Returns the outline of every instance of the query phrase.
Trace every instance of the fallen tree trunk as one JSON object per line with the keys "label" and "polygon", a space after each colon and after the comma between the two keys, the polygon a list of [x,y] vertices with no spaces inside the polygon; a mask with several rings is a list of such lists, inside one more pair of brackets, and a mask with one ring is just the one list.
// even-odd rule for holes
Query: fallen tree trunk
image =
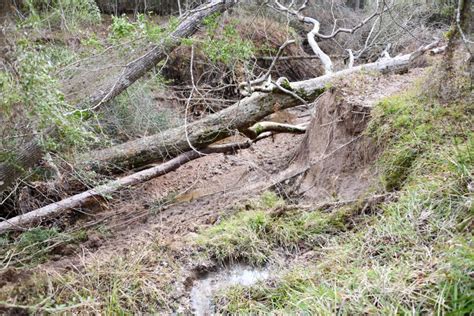
{"label": "fallen tree trunk", "polygon": [[92,189],[43,207],[25,214],[0,222],[0,234],[12,230],[19,230],[26,229],[22,226],[28,226],[37,221],[60,213],[68,210],[85,206],[97,199],[98,200],[123,188],[145,182],[151,179],[175,170],[184,164],[190,161],[211,153],[235,153],[239,150],[248,148],[258,141],[270,136],[274,133],[289,133],[300,134],[306,132],[306,127],[270,122],[261,122],[249,128],[249,132],[252,136],[252,139],[239,143],[232,143],[207,147],[200,151],[192,150],[182,154],[162,164],[110,182]]}
{"label": "fallen tree trunk", "polygon": [[[224,11],[236,4],[238,0],[213,0],[208,3],[199,7],[192,11],[184,18],[173,32],[172,32],[158,44],[151,48],[148,53],[126,65],[119,78],[111,85],[103,88],[76,106],[79,111],[95,110],[105,103],[111,100],[125,90],[161,61],[165,59],[168,54],[181,44],[182,39],[190,36],[194,34],[201,23],[205,18],[213,14]],[[13,158],[0,164],[0,194],[4,191],[25,171],[37,164],[40,160],[44,153],[41,144],[42,139],[54,136],[55,129],[52,128],[44,133],[37,136],[27,143],[16,152],[8,156]]]}
{"label": "fallen tree trunk", "polygon": [[245,134],[248,128],[270,114],[276,111],[296,106],[301,104],[301,98],[311,103],[315,98],[325,91],[329,83],[339,78],[361,71],[371,71],[384,72],[396,70],[410,65],[412,53],[387,60],[363,65],[341,71],[305,81],[281,84],[287,90],[299,97],[297,98],[275,86],[268,92],[256,92],[222,111],[212,114],[201,120],[192,123],[187,126],[182,126],[153,135],[131,141],[109,148],[93,152],[82,158],[82,165],[101,173],[117,172],[138,167],[158,161],[162,161],[176,156],[192,148],[202,148],[217,141],[230,136],[239,131]]}
{"label": "fallen tree trunk", "polygon": [[185,163],[211,153],[225,153],[232,152],[250,147],[253,141],[245,141],[247,142],[221,145],[206,148],[199,152],[191,150],[176,157],[164,163],[159,165],[122,178],[97,187],[41,208],[23,215],[20,215],[4,221],[0,223],[0,234],[12,230],[23,230],[32,223],[67,210],[78,208],[86,205],[95,199],[100,199],[125,187],[132,186],[147,181],[151,179],[175,170]]}
{"label": "fallen tree trunk", "polygon": [[301,133],[306,128],[299,126],[293,126],[285,124],[265,124],[263,128],[259,128],[255,133],[255,138],[244,142],[219,145],[205,148],[200,151],[191,150],[176,157],[162,164],[107,183],[105,184],[38,209],[16,217],[0,222],[0,234],[14,230],[24,230],[32,224],[41,220],[61,213],[65,211],[86,206],[95,201],[93,200],[100,200],[106,196],[118,191],[118,190],[144,182],[175,170],[184,164],[188,162],[209,154],[218,153],[235,153],[239,150],[248,148],[258,141],[271,135],[271,130],[278,130],[278,132]]}
{"label": "fallen tree trunk", "polygon": [[107,88],[92,96],[89,100],[85,100],[85,105],[96,108],[99,105],[109,101],[115,97],[126,89],[150,70],[159,62],[163,60],[176,48],[180,45],[183,38],[189,37],[197,31],[198,27],[205,18],[219,12],[223,12],[237,3],[237,0],[213,0],[206,4],[201,6],[192,11],[181,22],[175,30],[143,56],[126,65],[125,69],[116,82],[112,84]]}

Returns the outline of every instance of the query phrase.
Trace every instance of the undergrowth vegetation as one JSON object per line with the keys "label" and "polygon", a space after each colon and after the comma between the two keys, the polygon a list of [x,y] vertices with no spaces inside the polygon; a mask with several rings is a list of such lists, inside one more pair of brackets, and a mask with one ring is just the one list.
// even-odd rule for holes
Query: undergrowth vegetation
{"label": "undergrowth vegetation", "polygon": [[[108,315],[123,315],[137,313],[154,313],[165,310],[169,312],[177,307],[169,300],[172,293],[177,290],[174,286],[176,282],[173,272],[179,268],[166,249],[160,246],[159,240],[152,239],[140,243],[139,247],[124,253],[115,253],[108,257],[101,256],[90,258],[83,268],[66,271],[62,273],[52,272],[37,273],[21,286],[9,287],[4,287],[0,293],[0,306],[4,303],[5,295],[19,298],[18,304],[10,304],[9,306],[23,312],[38,313],[68,313],[74,311],[74,313],[104,313]],[[34,232],[34,240],[28,240],[29,244],[49,235],[58,233],[57,232]]]}
{"label": "undergrowth vegetation", "polygon": [[276,251],[284,251],[290,253],[306,251],[311,248],[324,246],[330,236],[350,229],[357,216],[362,215],[362,210],[367,211],[362,203],[348,207],[342,207],[332,212],[328,212],[321,210],[301,211],[285,204],[283,200],[273,193],[267,192],[259,199],[250,204],[248,210],[241,212],[202,232],[197,243],[207,250],[208,256],[222,263],[243,261],[255,265],[260,265],[271,262]]}
{"label": "undergrowth vegetation", "polygon": [[[8,153],[10,149],[18,145],[18,137],[13,136],[22,134],[33,135],[38,131],[53,126],[57,127],[62,138],[61,144],[51,138],[43,139],[43,145],[50,150],[64,149],[69,147],[73,144],[79,147],[84,144],[91,135],[89,133],[75,116],[65,116],[64,113],[72,109],[65,99],[60,89],[60,82],[51,74],[68,58],[57,50],[34,43],[25,38],[18,42],[17,49],[12,58],[14,58],[13,71],[0,71],[0,107],[3,113],[0,117],[3,127],[1,131],[3,134],[1,146],[3,155]],[[10,157],[0,157],[0,161]]]}
{"label": "undergrowth vegetation", "polygon": [[472,189],[474,157],[474,136],[471,129],[474,109],[469,99],[469,87],[464,86],[464,96],[446,103],[415,90],[382,100],[376,108],[368,132],[385,148],[378,160],[381,178],[387,191],[397,190],[397,200],[381,203],[375,212],[359,214],[359,223],[348,230],[347,221],[355,219],[355,213],[339,209],[332,213],[298,211],[275,218],[267,211],[257,209],[243,212],[202,233],[201,243],[213,257],[222,260],[246,260],[254,264],[272,262],[271,253],[277,249],[300,249],[304,240],[304,249],[314,261],[296,261],[296,267],[271,281],[254,287],[234,287],[216,297],[220,312],[231,313],[284,313],[304,312],[312,314],[417,314],[429,313],[460,315],[469,314],[474,308],[472,280],[472,272],[474,268],[472,237]]}
{"label": "undergrowth vegetation", "polygon": [[[9,27],[9,36],[5,50],[5,63],[0,69],[0,135],[0,162],[7,162],[16,165],[16,157],[12,154],[15,148],[19,147],[44,131],[54,127],[57,133],[48,134],[40,140],[43,150],[59,153],[67,158],[88,146],[98,146],[150,134],[174,126],[179,122],[178,115],[170,110],[158,108],[154,103],[153,92],[162,90],[166,81],[158,70],[151,76],[136,84],[132,89],[109,104],[105,111],[76,111],[79,104],[84,107],[83,101],[93,90],[87,91],[86,83],[95,81],[104,85],[120,68],[105,65],[101,71],[90,71],[104,65],[104,58],[110,63],[122,63],[151,43],[158,43],[177,27],[178,18],[170,18],[167,25],[163,26],[152,20],[152,16],[140,14],[133,19],[126,17],[112,17],[112,21],[105,34],[90,25],[100,25],[101,17],[94,1],[59,0],[45,1],[28,0],[23,2],[19,8],[17,19]],[[98,89],[95,84],[91,89]]]}
{"label": "undergrowth vegetation", "polygon": [[93,0],[26,0],[21,2],[26,17],[21,22],[22,26],[32,27],[36,28],[41,27],[58,28],[68,30],[75,30],[86,24],[98,23],[101,19],[100,12],[96,4]]}
{"label": "undergrowth vegetation", "polygon": [[238,20],[229,20],[225,25],[221,27],[219,21],[219,15],[214,15],[205,19],[203,24],[206,26],[206,37],[202,44],[203,53],[207,55],[211,61],[215,63],[220,62],[229,65],[233,63],[246,61],[254,55],[255,46],[250,40],[242,39],[237,30]]}
{"label": "undergrowth vegetation", "polygon": [[1,245],[0,255],[4,260],[3,264],[26,268],[27,267],[33,267],[50,259],[56,253],[64,252],[65,245],[73,245],[87,240],[87,235],[84,230],[77,230],[69,233],[61,232],[56,228],[43,228],[39,227],[30,230],[16,237],[10,236],[4,236],[0,238],[0,247]]}
{"label": "undergrowth vegetation", "polygon": [[[375,109],[367,133],[383,145],[384,150],[377,163],[386,191],[394,191],[396,198],[369,207],[363,198],[354,204],[328,209],[316,208],[298,209],[270,191],[247,203],[240,211],[201,231],[192,240],[193,248],[203,250],[190,260],[213,260],[219,263],[244,262],[254,265],[267,265],[283,269],[270,280],[251,287],[234,286],[215,296],[218,312],[236,314],[292,313],[325,314],[422,314],[427,313],[464,315],[473,310],[472,271],[474,267],[472,255],[472,168],[474,161],[474,139],[469,127],[473,109],[465,97],[441,104],[437,98],[411,91],[382,100]],[[81,269],[58,274],[39,273],[24,286],[2,289],[0,299],[6,300],[13,296],[22,298],[16,303],[32,312],[103,311],[113,314],[171,311],[177,308],[171,301],[176,286],[175,273],[182,268],[182,262],[172,259],[177,255],[152,238],[133,251],[88,260]],[[57,231],[40,231],[25,235],[16,241],[19,248],[34,253],[47,249],[54,241],[62,238]],[[282,257],[291,261],[291,266],[275,259]],[[43,240],[48,242],[37,248]]]}
{"label": "undergrowth vegetation", "polygon": [[[180,202],[173,193],[151,206],[135,195],[161,194],[159,184],[152,190],[130,191],[131,201],[125,222],[110,208],[89,226],[78,223],[43,222],[48,228],[35,228],[19,233],[7,233],[0,237],[0,261],[1,265],[0,308],[19,313],[101,313],[114,315],[179,312],[188,294],[183,278],[202,261],[216,266],[237,263],[281,269],[273,278],[250,287],[234,286],[214,296],[220,314],[314,314],[318,315],[407,314],[467,315],[474,310],[473,203],[474,181],[473,176],[474,148],[472,87],[464,69],[453,69],[447,86],[436,67],[410,91],[381,100],[371,113],[372,117],[365,135],[373,139],[380,155],[374,167],[378,172],[383,193],[373,188],[356,202],[337,204],[327,207],[290,205],[275,193],[267,192],[221,218],[222,212],[200,215],[193,227],[185,227],[189,222],[162,221],[161,212]],[[182,125],[183,100],[196,117],[198,105],[221,101],[232,104],[239,95],[238,84],[262,73],[285,39],[301,37],[289,24],[263,17],[247,28],[251,16],[242,10],[240,20],[218,15],[209,16],[195,39],[184,39],[181,46],[147,75],[100,109],[76,110],[89,94],[116,80],[127,65],[145,52],[152,44],[161,44],[178,25],[180,19],[171,17],[164,27],[147,14],[112,16],[109,26],[100,24],[101,30],[86,29],[90,24],[99,23],[102,19],[93,0],[24,0],[21,17],[14,26],[0,71],[0,162],[16,162],[12,150],[51,128],[58,132],[41,140],[42,149],[53,153],[65,175],[44,170],[29,176],[31,190],[35,189],[34,182],[48,184],[69,177],[79,179],[82,189],[92,187],[108,178],[87,170],[73,170],[73,156],[81,151],[135,139]],[[288,75],[288,81],[317,76],[317,71],[302,47],[288,47],[284,54],[302,58],[275,66],[275,75]],[[142,232],[136,230],[126,245],[111,242],[95,255],[94,234],[110,237],[126,222],[130,227],[149,215],[155,221]],[[34,198],[18,184],[18,199],[28,210],[44,204],[25,203]],[[334,15],[315,7],[318,14],[327,14],[325,27],[331,27]],[[57,193],[52,200],[38,189],[45,203],[69,195]],[[390,33],[394,27],[391,19],[385,19],[383,31]],[[373,203],[366,202],[375,193],[389,198]],[[330,54],[345,52],[342,45],[335,45]],[[430,30],[417,30],[421,37],[431,38]],[[161,184],[171,191],[175,183],[169,179]],[[51,261],[78,255],[65,264]],[[382,46],[364,59],[378,58]],[[206,180],[198,167],[189,171]],[[408,40],[402,40],[394,52],[398,53]],[[53,272],[41,269],[46,261]],[[362,35],[352,40],[362,46]],[[144,216],[131,212],[142,207]],[[180,216],[167,212],[167,220]],[[188,178],[189,190],[202,179],[193,183]],[[223,105],[209,110],[213,112],[228,106]],[[170,230],[159,231],[166,225],[173,226]],[[401,1],[411,9],[414,3]],[[429,18],[422,12],[421,22]],[[191,46],[196,56],[190,57]]]}

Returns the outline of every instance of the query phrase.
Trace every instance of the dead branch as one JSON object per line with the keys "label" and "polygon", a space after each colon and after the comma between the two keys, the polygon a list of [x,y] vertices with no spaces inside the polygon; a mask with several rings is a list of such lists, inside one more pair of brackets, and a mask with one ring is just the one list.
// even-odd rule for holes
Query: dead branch
{"label": "dead branch", "polygon": [[200,150],[201,151],[192,150],[182,154],[164,163],[159,165],[104,184],[97,187],[25,214],[0,222],[0,234],[13,230],[24,230],[33,223],[69,210],[86,206],[96,201],[99,201],[124,188],[148,181],[152,179],[175,170],[186,163],[206,155],[218,153],[228,153],[235,154],[237,151],[251,147],[256,142],[272,135],[272,133],[295,133],[300,134],[305,132],[305,127],[271,122],[262,122],[253,126],[249,129],[249,133],[252,133],[252,139],[242,142],[211,146]]}
{"label": "dead branch", "polygon": [[[82,102],[77,105],[78,110],[71,113],[95,110],[121,93],[145,74],[161,61],[173,50],[181,44],[182,39],[190,36],[196,32],[198,27],[204,18],[218,12],[222,12],[235,5],[239,0],[212,0],[189,13],[182,18],[177,28],[158,44],[151,48],[151,50],[141,57],[132,61],[125,67],[120,76],[112,86],[105,87]],[[56,136],[57,130],[53,126],[34,138],[11,155],[15,159],[0,164],[0,194],[4,191],[16,180],[20,177],[23,171],[27,170],[37,164],[41,159],[44,153],[41,144],[43,139]]]}
{"label": "dead branch", "polygon": [[284,49],[289,45],[295,43],[295,40],[288,40],[280,46],[276,56],[274,57],[270,66],[267,71],[264,75],[257,79],[246,82],[239,83],[239,90],[241,95],[246,96],[250,95],[253,91],[263,91],[262,89],[268,88],[271,81],[271,72],[280,58],[282,54]]}
{"label": "dead branch", "polygon": [[331,59],[319,46],[316,40],[316,37],[323,39],[332,39],[340,33],[348,33],[352,34],[376,17],[382,15],[389,8],[384,5],[384,7],[379,13],[379,1],[377,1],[376,10],[369,16],[351,29],[345,28],[341,28],[335,29],[330,35],[319,34],[320,26],[320,22],[313,18],[305,16],[301,13],[307,6],[309,0],[305,0],[303,4],[297,9],[291,9],[294,3],[293,1],[289,6],[285,6],[280,3],[279,0],[274,0],[275,6],[269,6],[278,11],[286,13],[294,16],[301,22],[313,25],[313,28],[307,35],[308,42],[314,53],[321,61],[325,70],[325,74],[331,74],[333,71],[333,63]]}
{"label": "dead branch", "polygon": [[390,201],[396,199],[396,194],[392,193],[386,193],[384,194],[376,194],[368,197],[356,199],[336,201],[332,201],[324,202],[314,205],[315,204],[305,205],[299,204],[278,206],[270,212],[270,216],[275,217],[280,217],[288,213],[300,210],[312,211],[320,211],[329,212],[336,209],[346,206],[353,205],[357,205],[363,210],[385,202]]}
{"label": "dead branch", "polygon": [[[115,172],[145,165],[174,157],[190,149],[189,142],[197,149],[203,148],[217,141],[233,135],[238,131],[244,132],[251,126],[275,111],[301,105],[301,98],[310,103],[327,89],[327,84],[338,78],[344,77],[360,71],[368,71],[387,72],[410,66],[413,55],[425,52],[427,47],[422,47],[415,53],[399,56],[390,59],[358,66],[316,78],[297,82],[285,82],[285,89],[291,91],[291,94],[282,92],[278,87],[273,84],[264,92],[256,92],[222,111],[209,115],[202,119],[187,125],[189,144],[186,138],[185,131],[182,126],[136,140],[131,141],[106,149],[93,152],[82,158],[82,165],[101,173]],[[279,104],[279,108],[275,109],[275,104]]]}
{"label": "dead branch", "polygon": [[283,133],[304,134],[306,131],[306,125],[293,125],[274,122],[268,121],[263,121],[253,125],[253,126],[243,132],[245,135],[251,139],[257,139],[259,135],[260,135],[266,132]]}
{"label": "dead branch", "polygon": [[252,145],[253,141],[247,141],[242,143],[235,143],[206,148],[199,152],[191,150],[155,167],[150,168],[108,183],[41,208],[23,215],[18,216],[4,221],[0,223],[0,234],[10,230],[24,230],[26,226],[34,222],[70,209],[79,208],[96,199],[101,199],[125,187],[132,186],[146,181],[177,169],[182,165],[190,161],[198,158],[205,154],[234,152],[240,149],[247,148]]}

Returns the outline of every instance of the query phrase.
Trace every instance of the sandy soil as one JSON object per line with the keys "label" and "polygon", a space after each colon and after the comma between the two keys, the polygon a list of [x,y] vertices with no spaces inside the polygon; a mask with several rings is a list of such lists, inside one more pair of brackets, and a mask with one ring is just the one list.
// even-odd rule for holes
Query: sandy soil
{"label": "sandy soil", "polygon": [[[233,155],[211,155],[192,161],[175,171],[120,193],[117,197],[107,204],[86,215],[79,216],[71,229],[86,226],[90,227],[88,240],[69,253],[53,256],[52,260],[34,269],[60,272],[64,269],[76,268],[100,257],[107,258],[121,253],[125,254],[139,246],[151,236],[162,238],[163,243],[176,250],[177,256],[183,263],[181,271],[174,271],[176,280],[182,283],[197,264],[190,261],[186,247],[186,238],[203,228],[219,222],[222,217],[237,211],[239,207],[244,207],[246,202],[261,191],[255,190],[255,183],[271,185],[273,180],[287,168],[304,136],[283,134],[259,142],[252,148]],[[424,69],[412,69],[407,74],[373,75],[358,75],[344,79],[336,84],[341,90],[345,100],[350,103],[371,107],[384,96],[388,96],[407,89],[422,75]],[[285,113],[274,116],[275,120],[287,120],[293,123],[309,122],[311,116],[305,107],[298,107]],[[107,235],[98,234],[94,228],[99,227],[108,231]],[[184,287],[181,291],[181,298],[186,296]],[[12,282],[17,282],[19,278],[14,278]]]}

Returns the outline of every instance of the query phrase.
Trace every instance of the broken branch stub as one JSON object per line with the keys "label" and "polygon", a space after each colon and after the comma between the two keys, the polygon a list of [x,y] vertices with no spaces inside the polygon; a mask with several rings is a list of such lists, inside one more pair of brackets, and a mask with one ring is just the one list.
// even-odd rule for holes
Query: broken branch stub
{"label": "broken branch stub", "polygon": [[196,148],[203,148],[217,141],[233,135],[237,132],[244,132],[250,127],[275,111],[293,107],[302,104],[300,98],[309,103],[313,102],[315,98],[325,91],[330,83],[336,79],[361,71],[368,71],[387,72],[410,66],[412,54],[408,54],[377,62],[358,66],[309,80],[294,82],[285,82],[280,84],[292,94],[284,92],[273,84],[268,92],[256,92],[227,108],[187,125],[187,129],[183,126],[178,127],[153,135],[134,140],[109,148],[93,152],[83,157],[81,165],[100,173],[120,172],[149,164],[158,161],[162,161],[176,156],[190,149],[190,144]]}

